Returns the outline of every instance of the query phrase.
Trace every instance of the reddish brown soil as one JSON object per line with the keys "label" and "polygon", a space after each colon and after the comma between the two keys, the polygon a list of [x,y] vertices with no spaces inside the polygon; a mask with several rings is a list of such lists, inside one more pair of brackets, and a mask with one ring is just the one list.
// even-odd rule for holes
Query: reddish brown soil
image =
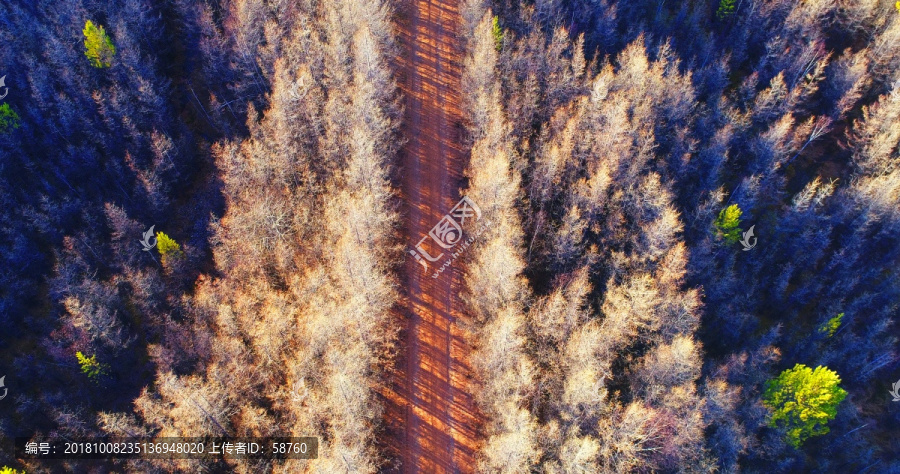
{"label": "reddish brown soil", "polygon": [[[402,360],[393,390],[388,395],[388,431],[394,438],[390,443],[399,457],[399,471],[436,473],[473,472],[477,440],[478,417],[468,385],[470,374],[467,357],[470,352],[457,324],[462,315],[460,298],[461,282],[461,264],[456,263],[437,278],[431,278],[441,261],[431,265],[427,273],[408,253],[401,269],[401,282],[404,299],[400,309],[406,323]],[[449,213],[459,199],[459,187],[466,162],[466,154],[460,143],[457,125],[460,121],[460,84],[462,53],[458,35],[460,20],[457,2],[446,0],[401,0],[398,23],[403,55],[399,62],[399,75],[405,102],[404,134],[406,139],[400,169],[401,190],[404,204],[404,235],[408,249],[413,248],[445,214]]]}

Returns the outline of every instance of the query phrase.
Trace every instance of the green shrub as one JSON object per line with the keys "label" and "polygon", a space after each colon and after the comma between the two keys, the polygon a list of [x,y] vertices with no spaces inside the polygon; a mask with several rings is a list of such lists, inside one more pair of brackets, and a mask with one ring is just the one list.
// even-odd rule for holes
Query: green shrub
{"label": "green shrub", "polygon": [[20,127],[20,119],[18,114],[13,110],[11,108],[8,103],[3,103],[0,107],[0,132],[5,132],[11,128],[15,129]]}
{"label": "green shrub", "polygon": [[843,317],[845,313],[842,312],[836,316],[830,319],[821,325],[818,330],[821,333],[825,333],[829,337],[833,336],[835,332],[839,329]]}
{"label": "green shrub", "polygon": [[736,0],[720,0],[719,6],[716,15],[720,20],[724,19],[734,14],[736,8],[735,4]]}

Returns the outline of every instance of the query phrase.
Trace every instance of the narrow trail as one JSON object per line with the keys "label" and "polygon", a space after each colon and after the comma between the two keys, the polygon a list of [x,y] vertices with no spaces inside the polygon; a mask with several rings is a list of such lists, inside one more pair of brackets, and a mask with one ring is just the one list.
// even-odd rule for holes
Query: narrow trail
{"label": "narrow trail", "polygon": [[[442,261],[431,264],[427,271],[408,253],[402,267],[400,281],[404,296],[400,309],[406,322],[403,354],[387,409],[388,432],[395,438],[391,443],[400,461],[399,472],[452,473],[474,471],[478,420],[468,385],[470,374],[467,358],[470,351],[456,323],[461,316],[461,269],[455,264],[436,278],[431,277]],[[461,21],[456,0],[400,0],[398,17],[399,35],[403,53],[399,61],[400,84],[405,98],[404,135],[407,141],[402,152],[400,174],[404,216],[403,229],[407,248],[413,248],[457,204],[466,156],[459,139],[462,51],[458,36]],[[439,254],[440,248],[431,245],[427,251]]]}

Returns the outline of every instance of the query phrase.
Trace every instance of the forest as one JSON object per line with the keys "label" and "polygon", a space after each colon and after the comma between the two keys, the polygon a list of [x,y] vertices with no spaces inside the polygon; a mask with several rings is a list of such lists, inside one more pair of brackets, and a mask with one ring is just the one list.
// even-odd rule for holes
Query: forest
{"label": "forest", "polygon": [[[416,39],[400,33],[416,9],[446,6],[457,29],[461,121],[451,135],[465,156],[461,180],[446,191],[475,201],[491,224],[451,268],[472,377],[464,383],[477,408],[474,462],[436,472],[536,473],[715,472],[900,473],[900,373],[900,3],[892,0],[299,0],[62,0],[11,0],[0,5],[0,392],[0,473],[87,472],[433,472],[403,464],[406,439],[394,425],[391,395],[402,383],[412,335],[402,308],[411,305],[406,272],[419,266],[407,252],[421,237],[407,233],[411,198],[400,188],[409,158],[409,62]],[[12,439],[137,437],[147,438],[318,436],[317,460],[218,459],[42,460],[15,455]]]}

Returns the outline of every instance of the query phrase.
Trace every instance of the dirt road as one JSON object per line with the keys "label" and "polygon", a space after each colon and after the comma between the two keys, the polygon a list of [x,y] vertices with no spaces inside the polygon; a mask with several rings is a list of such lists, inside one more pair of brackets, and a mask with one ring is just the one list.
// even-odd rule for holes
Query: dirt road
{"label": "dirt road", "polygon": [[[466,359],[469,352],[455,323],[461,316],[460,288],[462,271],[457,264],[435,278],[431,276],[441,262],[431,265],[428,272],[408,254],[401,273],[401,282],[405,295],[403,309],[408,326],[405,332],[405,351],[400,369],[401,374],[394,394],[399,400],[393,421],[401,472],[473,472],[477,422],[473,401],[467,386],[469,371]],[[404,203],[404,234],[408,248],[413,248],[456,204],[466,156],[459,142],[456,124],[460,121],[460,85],[462,53],[458,37],[460,22],[457,2],[450,0],[403,0],[399,5],[400,40],[404,51],[399,66],[401,85],[405,99],[405,146],[401,160],[401,187]]]}

